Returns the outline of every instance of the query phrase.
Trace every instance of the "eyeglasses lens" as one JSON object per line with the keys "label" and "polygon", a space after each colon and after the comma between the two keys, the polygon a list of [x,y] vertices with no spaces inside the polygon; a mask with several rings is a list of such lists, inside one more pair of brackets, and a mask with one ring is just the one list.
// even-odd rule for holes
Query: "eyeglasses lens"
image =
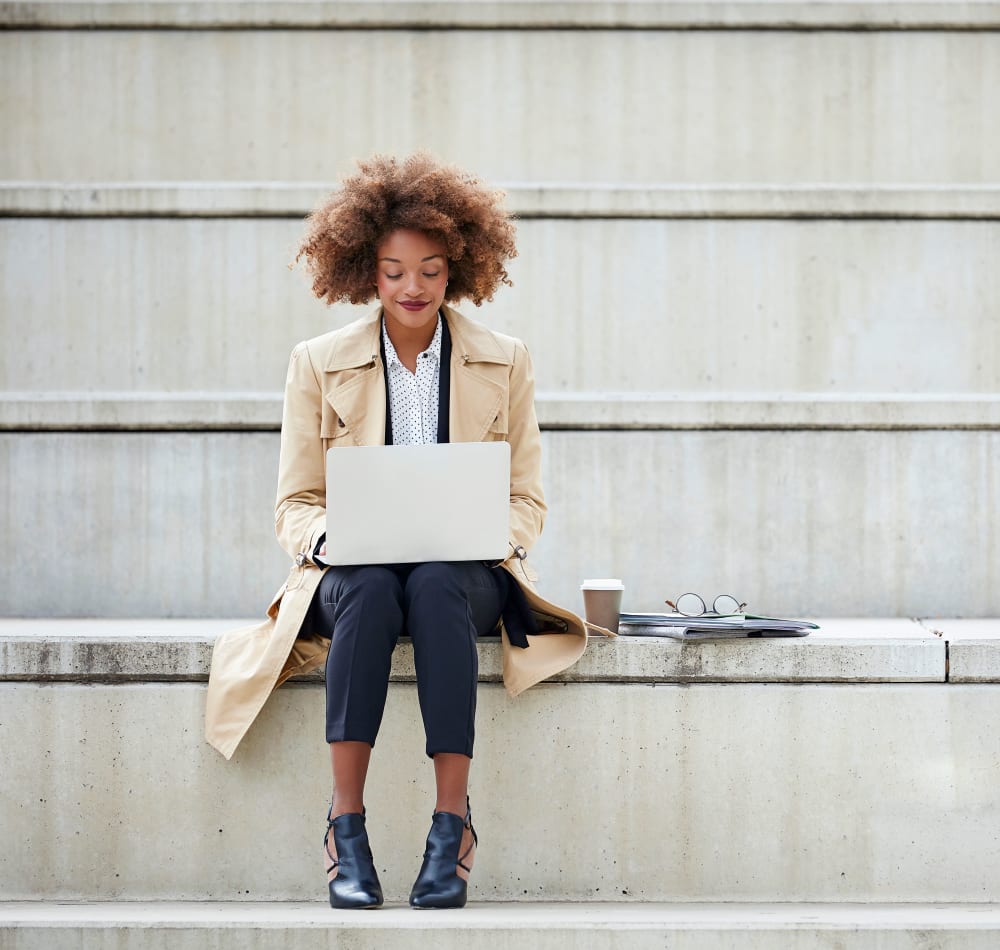
{"label": "eyeglasses lens", "polygon": [[719,595],[715,600],[713,604],[713,610],[717,613],[723,615],[727,615],[739,613],[741,605],[735,598],[730,595]]}
{"label": "eyeglasses lens", "polygon": [[703,600],[698,594],[692,593],[686,593],[677,599],[676,608],[679,613],[685,616],[694,617],[700,616],[706,612],[706,606]]}

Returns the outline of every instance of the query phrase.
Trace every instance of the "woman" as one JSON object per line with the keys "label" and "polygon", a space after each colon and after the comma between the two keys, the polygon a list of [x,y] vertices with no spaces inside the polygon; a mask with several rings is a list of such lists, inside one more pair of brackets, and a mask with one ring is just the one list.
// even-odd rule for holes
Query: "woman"
{"label": "woman", "polygon": [[[327,720],[334,788],[324,842],[331,906],[345,908],[379,907],[383,900],[365,829],[364,787],[386,697],[391,653],[400,634],[411,636],[427,754],[433,761],[437,795],[424,860],[409,897],[413,907],[462,907],[476,842],[468,801],[468,780],[473,749],[478,635],[501,632],[504,682],[512,696],[576,661],[585,649],[586,633],[579,617],[538,597],[526,558],[541,530],[545,512],[540,475],[540,437],[534,409],[532,365],[523,343],[473,322],[446,304],[466,297],[478,306],[509,280],[504,263],[516,254],[513,226],[498,194],[459,170],[417,154],[403,161],[381,156],[359,164],[359,171],[313,213],[298,258],[306,258],[314,293],[324,301],[379,302],[371,315],[294,348],[286,382],[276,512],[276,536],[295,562],[288,580],[268,607],[269,622],[222,636],[215,647],[207,707],[207,739],[229,757],[273,688],[289,677],[326,663]],[[510,442],[510,553],[500,565],[471,562],[328,567],[325,563],[326,453],[330,448],[359,445],[499,440]]]}

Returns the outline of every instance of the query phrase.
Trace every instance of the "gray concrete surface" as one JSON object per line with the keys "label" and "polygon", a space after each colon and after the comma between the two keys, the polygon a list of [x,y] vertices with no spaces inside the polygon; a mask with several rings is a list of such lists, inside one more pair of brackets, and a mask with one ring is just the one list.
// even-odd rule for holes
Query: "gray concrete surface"
{"label": "gray concrete surface", "polygon": [[[759,613],[797,616],[1000,616],[997,522],[983,515],[1000,495],[1000,433],[993,431],[755,431],[549,432],[543,434],[543,474],[550,510],[544,533],[531,556],[541,575],[540,589],[558,603],[579,604],[579,583],[587,576],[622,576],[626,610],[659,610],[665,598],[690,590],[734,593]],[[273,539],[273,495],[278,449],[277,433],[0,434],[0,480],[8,487],[0,513],[0,531],[12,555],[0,562],[0,616],[217,617],[258,615],[287,573],[287,558]],[[52,583],[52,550],[60,552],[60,583]]]}
{"label": "gray concrete surface", "polygon": [[[486,30],[480,31],[163,30],[11,31],[0,34],[0,84],[7,92],[1,109],[0,178],[84,181],[181,179],[328,181],[373,150],[404,153],[425,145],[492,180],[788,182],[995,182],[1000,179],[1000,150],[991,94],[1000,84],[1000,50],[991,32]],[[398,109],[372,108],[398,91]]]}
{"label": "gray concrete surface", "polygon": [[[29,394],[0,408],[0,424],[95,425],[182,425],[189,392],[204,392],[195,425],[273,428],[273,397],[291,343],[350,316],[311,305],[301,283],[275,277],[302,226],[290,220],[357,155],[427,145],[496,181],[523,181],[512,201],[525,220],[516,282],[487,317],[531,344],[550,425],[763,426],[984,427],[991,431],[547,433],[552,520],[536,557],[551,593],[571,604],[583,574],[623,573],[636,610],[690,586],[754,595],[753,608],[786,613],[997,614],[996,463],[998,133],[991,102],[1000,77],[998,3],[249,3],[0,4],[0,50],[0,178],[56,179],[0,189],[0,210],[84,218],[1,222],[2,386]],[[203,679],[211,633],[231,621],[202,619],[191,637],[169,622],[73,621],[75,633],[5,638],[1,664],[24,682],[0,682],[0,739],[7,750],[0,788],[0,895],[55,899],[159,896],[225,900],[224,906],[0,904],[3,947],[262,947],[464,945],[676,947],[680,950],[982,950],[996,945],[1000,841],[995,620],[871,621],[809,642],[681,646],[657,640],[597,642],[571,674],[512,703],[490,681],[483,688],[473,796],[484,843],[474,879],[474,900],[782,900],[782,905],[502,907],[430,920],[399,909],[338,924],[324,908],[255,905],[259,897],[323,898],[317,851],[327,776],[316,679],[281,690],[233,763],[224,764],[200,742]],[[172,435],[120,432],[0,438],[0,532],[12,553],[0,569],[0,612],[256,614],[285,569],[268,530],[275,440],[269,434]],[[431,800],[404,648],[373,776],[372,835],[392,897],[403,897],[417,865]],[[142,393],[88,407],[42,403],[54,389]],[[260,221],[148,221],[85,215],[264,215]],[[803,899],[924,901],[902,907],[788,905]],[[255,29],[276,27],[515,27],[496,31]],[[693,405],[627,398],[655,391],[705,396]],[[34,31],[34,26],[100,26],[177,29]],[[496,644],[484,645],[484,679],[496,679]],[[231,352],[250,327],[260,355]],[[613,530],[619,524],[643,524],[642,539]]]}
{"label": "gray concrete surface", "polygon": [[505,27],[534,28],[570,27],[642,29],[672,28],[897,29],[990,28],[1000,26],[1000,6],[993,0],[954,3],[947,0],[854,0],[817,3],[804,0],[741,0],[723,3],[699,3],[674,0],[646,0],[640,3],[595,3],[591,0],[547,0],[538,3],[521,0],[448,0],[439,3],[416,0],[362,0],[358,2],[332,2],[319,0],[233,0],[192,4],[180,2],[137,3],[82,0],[75,2],[35,2],[6,3],[0,10],[0,24],[29,27],[121,27],[150,26],[180,28],[242,27],[491,28]]}
{"label": "gray concrete surface", "polygon": [[[1000,686],[972,684],[594,684],[542,684],[512,701],[497,684],[480,687],[471,795],[481,846],[475,863],[475,900],[994,901],[1000,899],[1000,723],[995,715]],[[325,891],[319,848],[329,790],[329,754],[323,738],[323,689],[319,684],[284,687],[273,698],[229,763],[201,740],[205,685],[174,683],[111,686],[7,683],[0,686],[0,744],[18,751],[5,759],[0,798],[0,896],[8,900],[144,899],[249,900],[321,898]],[[405,898],[419,864],[433,800],[432,770],[425,756],[414,685],[393,685],[366,794],[372,845],[389,900]]]}
{"label": "gray concrete surface", "polygon": [[[721,393],[996,394],[1000,368],[1000,270],[991,265],[1000,255],[1000,222],[916,221],[531,220],[519,223],[520,256],[510,266],[515,287],[501,289],[492,305],[461,307],[468,315],[525,339],[535,362],[537,387],[542,392]],[[289,353],[296,342],[342,325],[370,308],[326,307],[311,297],[304,272],[287,271],[304,228],[300,220],[0,219],[0,313],[4,313],[0,370],[3,389],[28,392],[63,391],[275,391],[283,386]]]}
{"label": "gray concrete surface", "polygon": [[[995,184],[963,185],[942,183],[912,186],[877,183],[865,185],[834,183],[824,185],[788,183],[769,185],[740,183],[721,185],[702,182],[695,184],[646,183],[638,184],[502,181],[495,184],[506,193],[506,206],[520,218],[807,218],[996,219],[1000,213],[1000,186]],[[0,210],[5,216],[104,217],[303,217],[329,193],[332,183],[266,181],[262,182],[205,181],[111,182],[77,184],[70,182],[0,181]]]}
{"label": "gray concrete surface", "polygon": [[[737,393],[690,394],[662,392],[594,392],[536,392],[535,406],[541,429],[594,430],[834,429],[919,430],[1000,428],[1000,395],[960,393],[925,394]],[[203,431],[280,430],[282,392],[228,392],[221,394],[205,391],[168,392],[0,391],[0,431]]]}
{"label": "gray concrete surface", "polygon": [[923,626],[948,642],[950,679],[955,682],[988,682],[1000,676],[1000,623],[982,619],[928,619],[921,622]]}
{"label": "gray concrete surface", "polygon": [[[623,626],[620,638],[591,637],[586,654],[577,664],[555,678],[555,682],[945,682],[946,639],[931,632],[917,621],[904,619],[822,619],[818,630],[803,638],[747,639],[683,643],[656,635],[654,628]],[[245,626],[249,620],[52,620],[0,619],[0,681],[81,682],[206,681],[214,638],[223,630]],[[502,674],[499,642],[491,637],[480,642],[480,682],[499,682]],[[405,637],[395,651],[391,676],[394,683],[415,681],[411,645]],[[992,651],[1000,654],[1000,620],[978,622],[997,636]],[[302,679],[320,682],[321,670]],[[1000,671],[991,680],[1000,683]]]}
{"label": "gray concrete surface", "polygon": [[0,935],[16,950],[51,950],[54,941],[86,950],[124,950],[169,947],[173,950],[246,950],[337,948],[408,948],[432,942],[443,950],[528,946],[542,950],[595,950],[626,945],[646,950],[801,950],[926,950],[992,950],[1000,936],[1000,912],[995,905],[943,904],[706,904],[700,903],[625,905],[604,903],[570,904],[471,904],[460,913],[416,914],[407,907],[389,907],[372,914],[337,913],[317,903],[108,903],[83,905],[0,904]]}

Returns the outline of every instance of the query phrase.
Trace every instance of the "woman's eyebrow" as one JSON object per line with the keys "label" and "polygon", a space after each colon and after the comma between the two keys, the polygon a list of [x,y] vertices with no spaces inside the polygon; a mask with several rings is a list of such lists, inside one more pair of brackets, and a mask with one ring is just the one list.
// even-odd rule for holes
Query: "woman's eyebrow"
{"label": "woman's eyebrow", "polygon": [[[420,261],[423,263],[436,259],[444,259],[444,255],[436,254],[424,258]],[[398,259],[387,257],[379,258],[379,262],[385,261],[395,263],[403,263]]]}

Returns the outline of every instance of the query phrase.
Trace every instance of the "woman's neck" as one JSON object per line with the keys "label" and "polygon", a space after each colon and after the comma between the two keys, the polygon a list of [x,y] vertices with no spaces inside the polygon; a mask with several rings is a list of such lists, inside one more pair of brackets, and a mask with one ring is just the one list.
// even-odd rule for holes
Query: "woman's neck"
{"label": "woman's neck", "polygon": [[389,313],[384,313],[384,317],[387,334],[400,361],[412,372],[416,372],[416,363],[418,355],[429,347],[434,337],[439,319],[437,314],[427,325],[415,328],[406,326],[394,319]]}

